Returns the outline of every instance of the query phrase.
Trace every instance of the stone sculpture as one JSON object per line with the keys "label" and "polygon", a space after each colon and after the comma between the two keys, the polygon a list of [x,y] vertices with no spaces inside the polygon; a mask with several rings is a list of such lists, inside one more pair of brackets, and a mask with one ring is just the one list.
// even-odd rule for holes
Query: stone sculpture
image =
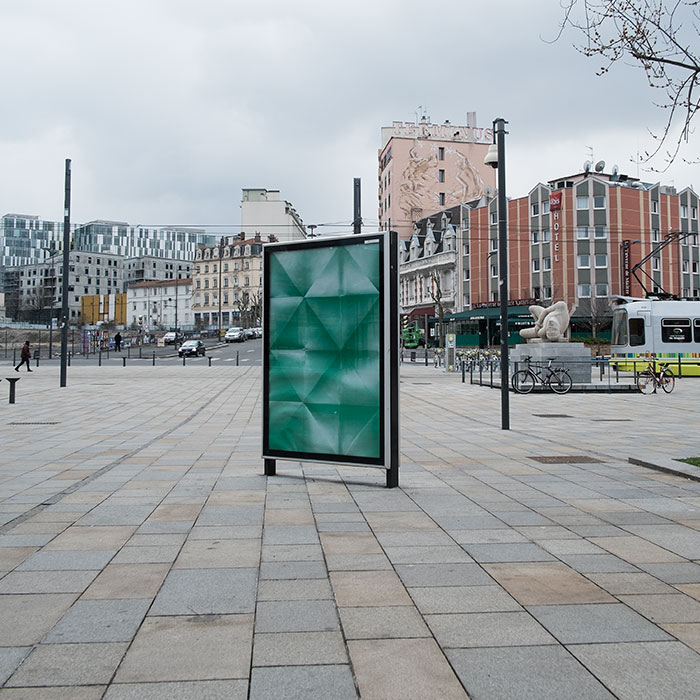
{"label": "stone sculpture", "polygon": [[538,305],[529,306],[529,311],[535,320],[535,325],[521,330],[520,335],[530,343],[559,342],[568,342],[566,335],[570,317],[567,305],[564,301],[559,301],[546,308]]}

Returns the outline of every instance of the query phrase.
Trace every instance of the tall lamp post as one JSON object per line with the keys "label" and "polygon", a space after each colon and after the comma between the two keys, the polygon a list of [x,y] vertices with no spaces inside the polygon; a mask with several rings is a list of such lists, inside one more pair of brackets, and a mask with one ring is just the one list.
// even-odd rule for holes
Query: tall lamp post
{"label": "tall lamp post", "polygon": [[507,240],[507,207],[505,173],[505,126],[507,122],[503,118],[498,118],[493,121],[494,143],[489,147],[484,163],[498,170],[497,196],[499,241],[499,282],[501,355],[500,359],[501,371],[501,407],[502,429],[507,431],[510,427],[509,412],[509,362],[508,331],[508,263]]}
{"label": "tall lamp post", "polygon": [[219,247],[218,274],[219,272],[218,283],[218,288],[217,292],[218,296],[218,332],[217,341],[221,341],[222,319],[222,268],[223,252],[226,242],[226,237],[222,236],[220,240]]}
{"label": "tall lamp post", "polygon": [[65,387],[67,383],[68,339],[69,308],[68,303],[70,264],[70,214],[71,192],[71,159],[65,160],[64,207],[63,254],[62,295],[61,324],[61,353],[60,386]]}

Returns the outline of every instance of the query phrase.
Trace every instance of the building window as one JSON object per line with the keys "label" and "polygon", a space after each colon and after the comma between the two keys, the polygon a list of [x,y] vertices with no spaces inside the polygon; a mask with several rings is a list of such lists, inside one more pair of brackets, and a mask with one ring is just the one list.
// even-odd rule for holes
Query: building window
{"label": "building window", "polygon": [[578,255],[577,258],[577,268],[590,268],[590,255]]}
{"label": "building window", "polygon": [[209,305],[209,296],[208,294],[204,294],[204,305]]}
{"label": "building window", "polygon": [[692,264],[692,272],[694,273],[698,273],[698,263],[697,261],[693,261]]}
{"label": "building window", "polygon": [[660,269],[660,258],[658,258],[654,257],[653,259],[652,257],[652,270],[657,271],[661,270]]}
{"label": "building window", "polygon": [[540,239],[540,236],[539,231],[533,231],[532,234],[532,243],[534,244],[539,243]]}
{"label": "building window", "polygon": [[200,289],[201,287],[201,280],[197,279],[196,282],[196,289]]}
{"label": "building window", "polygon": [[608,297],[608,284],[595,284],[595,291],[596,297]]}
{"label": "building window", "polygon": [[596,254],[594,259],[595,267],[598,268],[607,268],[607,254]]}
{"label": "building window", "polygon": [[469,255],[470,250],[469,249],[469,243],[464,243],[463,246],[463,255]]}
{"label": "building window", "polygon": [[228,263],[224,263],[223,270],[224,272],[228,272],[229,270],[229,265]]}
{"label": "building window", "polygon": [[606,197],[603,195],[593,196],[593,201],[594,209],[604,209],[606,206]]}
{"label": "building window", "polygon": [[539,202],[535,202],[531,204],[531,216],[535,216],[539,215],[540,207]]}
{"label": "building window", "polygon": [[463,277],[464,281],[468,281],[470,278],[470,270],[468,269],[464,269],[463,272]]}
{"label": "building window", "polygon": [[660,242],[660,232],[657,230],[652,230],[652,242]]}
{"label": "building window", "polygon": [[576,210],[587,210],[589,207],[589,200],[588,196],[576,196]]}
{"label": "building window", "polygon": [[209,265],[205,265],[204,267],[205,268],[204,271],[206,273],[210,272],[209,271]]}
{"label": "building window", "polygon": [[551,239],[551,235],[550,231],[546,229],[542,231],[542,241],[545,242],[549,242]]}
{"label": "building window", "polygon": [[683,260],[682,263],[682,272],[684,273],[688,273],[689,271],[689,261],[685,260]]}
{"label": "building window", "polygon": [[691,218],[693,219],[697,219],[697,207],[692,207],[691,210]]}
{"label": "building window", "polygon": [[542,206],[542,214],[546,214],[549,213],[550,209],[550,203],[548,199],[544,200],[541,204]]}
{"label": "building window", "polygon": [[551,270],[551,258],[549,257],[545,257],[542,261],[543,270],[546,271]]}
{"label": "building window", "polygon": [[535,299],[539,300],[540,298],[540,294],[541,292],[540,287],[533,287],[533,290],[532,295]]}
{"label": "building window", "polygon": [[543,289],[543,297],[546,299],[551,299],[552,297],[552,290],[551,286],[545,286]]}
{"label": "building window", "polygon": [[204,288],[207,289],[209,288],[209,279],[205,279],[204,282]]}
{"label": "building window", "polygon": [[535,272],[539,272],[540,268],[540,260],[538,259],[533,259],[532,262],[532,271]]}
{"label": "building window", "polygon": [[490,238],[490,247],[491,251],[497,251],[498,249],[498,241],[496,238],[492,238],[491,240]]}
{"label": "building window", "polygon": [[605,226],[595,226],[594,233],[595,238],[599,239],[606,238],[607,236],[607,231]]}
{"label": "building window", "polygon": [[439,193],[439,204],[442,206],[446,205],[445,204],[445,193]]}
{"label": "building window", "polygon": [[444,147],[438,147],[438,158],[440,161],[444,161],[445,151]]}
{"label": "building window", "polygon": [[579,284],[578,287],[578,298],[589,298],[591,294],[591,289],[590,284]]}
{"label": "building window", "polygon": [[685,205],[681,205],[681,218],[687,218],[687,206]]}
{"label": "building window", "polygon": [[441,168],[438,172],[438,182],[443,183],[445,182],[445,170]]}
{"label": "building window", "polygon": [[577,239],[588,239],[589,237],[589,231],[588,227],[583,226],[585,227],[577,227],[576,230],[576,235]]}
{"label": "building window", "polygon": [[490,223],[492,224],[496,224],[497,222],[497,213],[498,212],[494,211],[490,213]]}

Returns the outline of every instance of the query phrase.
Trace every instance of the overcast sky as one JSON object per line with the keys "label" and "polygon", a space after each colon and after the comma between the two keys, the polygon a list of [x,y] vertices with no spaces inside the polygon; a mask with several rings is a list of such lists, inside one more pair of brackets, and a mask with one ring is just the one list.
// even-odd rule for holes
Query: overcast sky
{"label": "overcast sky", "polygon": [[[0,213],[32,213],[49,220],[62,220],[64,159],[72,158],[72,222],[103,218],[152,225],[212,225],[222,232],[237,231],[242,187],[278,188],[308,224],[332,224],[318,231],[339,232],[352,220],[352,178],[362,177],[362,210],[368,231],[377,221],[377,156],[381,128],[395,120],[414,121],[420,105],[434,123],[464,124],[467,111],[477,111],[478,126],[489,126],[496,116],[507,119],[507,195],[523,196],[535,183],[578,172],[591,156],[636,177],[635,153],[654,146],[647,130],[661,131],[665,120],[641,70],[619,65],[603,78],[595,76],[599,63],[577,53],[571,44],[580,39],[570,31],[552,45],[561,15],[559,0],[494,0],[490,3],[467,0],[355,0],[350,3],[321,0],[61,0],[26,0],[0,3],[0,72],[3,98],[0,113]],[[663,174],[638,173],[644,179],[683,186],[700,184],[696,167],[679,163]]]}

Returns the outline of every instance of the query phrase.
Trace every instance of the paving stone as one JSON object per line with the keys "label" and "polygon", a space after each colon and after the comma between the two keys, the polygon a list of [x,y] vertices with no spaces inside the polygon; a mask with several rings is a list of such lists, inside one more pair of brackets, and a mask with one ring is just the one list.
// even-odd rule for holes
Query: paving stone
{"label": "paving stone", "polygon": [[413,607],[403,606],[394,606],[390,607],[348,607],[339,609],[344,634],[347,639],[371,639],[427,637],[431,636],[429,631],[417,610]]}
{"label": "paving stone", "polygon": [[311,666],[265,667],[252,669],[249,700],[311,700],[319,698],[326,700],[354,700],[358,699],[349,665],[336,665],[334,666]]}
{"label": "paving stone", "polygon": [[182,548],[174,563],[174,568],[186,568],[190,569],[203,568],[248,568],[257,567],[260,562],[260,541],[256,539],[227,540],[188,540]]}
{"label": "paving stone", "polygon": [[658,623],[700,622],[700,602],[682,594],[652,594],[648,595],[619,596],[620,600],[652,621]]}
{"label": "paving stone", "polygon": [[422,614],[437,613],[460,613],[485,612],[522,611],[520,604],[509,595],[498,585],[486,586],[416,587],[407,589],[415,604]]}
{"label": "paving stone", "polygon": [[558,558],[575,570],[583,574],[606,573],[631,573],[638,572],[639,568],[631,564],[616,556],[609,554],[586,554],[582,555],[560,554]]}
{"label": "paving stone", "polygon": [[257,569],[221,569],[170,570],[154,602],[149,614],[154,615],[201,615],[254,612],[255,607],[255,594],[257,579]]}
{"label": "paving stone", "polygon": [[657,641],[669,640],[668,635],[643,617],[624,605],[616,603],[605,604],[527,606],[527,610],[553,635],[563,644],[622,642]]}
{"label": "paving stone", "polygon": [[486,571],[514,598],[522,605],[592,603],[614,602],[613,597],[563,563],[555,562],[492,564],[485,565]]}
{"label": "paving stone", "polygon": [[31,651],[31,647],[2,647],[0,650],[0,686],[12,675],[25,658]]}
{"label": "paving stone", "polygon": [[[439,698],[443,700],[469,700],[466,692],[452,670],[442,652],[433,639],[401,639],[395,640],[381,639],[348,641],[348,646],[361,697],[365,700],[424,700],[428,698]],[[391,672],[387,674],[387,663],[391,663]]]}
{"label": "paving stone", "polygon": [[488,585],[494,582],[478,564],[468,563],[443,563],[441,564],[419,564],[397,565],[395,569],[406,587],[437,586],[482,585]]}
{"label": "paving stone", "polygon": [[78,570],[101,570],[115,555],[117,550],[86,550],[80,551],[58,550],[54,551],[42,550],[32,555],[17,567],[17,571],[55,571]]}
{"label": "paving stone", "polygon": [[263,541],[263,545],[310,544],[317,544],[320,539],[314,526],[301,526],[274,526],[266,527],[264,531]]}
{"label": "paving stone", "polygon": [[18,595],[12,594],[0,595],[0,647],[9,647],[26,646],[39,643],[44,636],[64,614],[78,597],[76,593],[71,594],[40,594]]}
{"label": "paving stone", "polygon": [[40,575],[32,571],[13,571],[0,579],[0,594],[12,593],[16,594],[45,593],[82,593],[97,575],[99,571],[54,571]]}
{"label": "paving stone", "polygon": [[393,564],[435,563],[456,562],[468,563],[473,562],[472,558],[459,546],[453,545],[451,546],[418,546],[386,547],[385,550],[387,556]]}
{"label": "paving stone", "polygon": [[514,646],[475,649],[449,649],[446,653],[448,658],[471,698],[489,700],[561,700],[565,698],[584,698],[588,700],[614,700],[614,698],[597,679],[560,646]]}
{"label": "paving stone", "polygon": [[498,612],[494,613],[475,613],[465,614],[459,613],[432,615],[424,615],[425,619],[436,639],[442,648],[455,648],[505,646],[523,646],[557,644],[556,640],[535,620],[527,612]]}
{"label": "paving stone", "polygon": [[6,683],[6,687],[37,686],[64,686],[105,684],[109,682],[121,660],[128,645],[124,643],[92,643],[90,644],[42,644],[34,648],[18,669]]}
{"label": "paving stone", "polygon": [[97,526],[87,527],[74,525],[66,529],[58,535],[46,546],[45,551],[54,550],[111,550],[118,549],[129,539],[136,529],[136,526]]}
{"label": "paving stone", "polygon": [[362,606],[381,606],[413,605],[411,600],[397,575],[392,571],[363,571],[351,572],[335,571],[330,574],[332,588],[339,607]]}
{"label": "paving stone", "polygon": [[304,580],[300,579],[290,580],[263,580],[259,581],[257,601],[282,600],[286,601],[297,600],[327,600],[333,598],[329,581],[325,579]]}
{"label": "paving stone", "polygon": [[590,574],[588,578],[605,590],[614,595],[625,594],[658,593],[673,593],[674,589],[666,584],[646,573],[640,572],[636,573],[612,573]]}
{"label": "paving stone", "polygon": [[44,639],[45,643],[70,643],[131,641],[150,605],[150,600],[80,600],[75,603],[58,622]]}
{"label": "paving stone", "polygon": [[667,583],[674,584],[681,584],[700,583],[700,565],[690,562],[678,562],[680,563],[658,564],[640,564],[639,567],[659,579]]}
{"label": "paving stone", "polygon": [[104,700],[246,700],[247,696],[248,684],[246,680],[213,680],[209,681],[189,682],[166,682],[150,683],[112,684],[104,696]]}
{"label": "paving stone", "polygon": [[256,633],[254,641],[253,654],[253,666],[288,666],[309,665],[348,664],[348,659],[342,634],[338,632],[303,632],[283,633],[279,632],[266,634]]}
{"label": "paving stone", "polygon": [[334,603],[330,600],[294,600],[292,601],[267,601],[258,603],[256,612],[255,629],[256,633],[289,632],[311,632],[334,631],[339,630],[339,621]]}
{"label": "paving stone", "polygon": [[258,505],[214,506],[206,505],[202,509],[196,521],[198,526],[254,526],[262,523],[264,511],[262,506]]}
{"label": "paving stone", "polygon": [[318,579],[327,577],[326,567],[322,561],[302,562],[272,562],[260,564],[260,576],[261,580],[285,579]]}
{"label": "paving stone", "polygon": [[554,557],[536,544],[528,543],[517,543],[513,544],[464,544],[463,547],[476,562],[512,562],[555,561]]}
{"label": "paving stone", "polygon": [[334,555],[327,555],[326,562],[329,571],[353,571],[392,570],[392,565],[388,558],[383,554],[356,554]]}
{"label": "paving stone", "polygon": [[83,594],[82,599],[109,599],[154,598],[169,570],[169,564],[117,564],[113,563],[108,565]]}
{"label": "paving stone", "polygon": [[679,642],[642,642],[636,643],[596,644],[572,645],[567,648],[620,700],[657,700],[661,698],[679,700],[695,700],[700,686],[700,667],[697,654]]}
{"label": "paving stone", "polygon": [[107,686],[101,685],[82,686],[72,685],[67,687],[38,687],[8,688],[0,689],[0,700],[101,700]]}
{"label": "paving stone", "polygon": [[323,561],[323,549],[317,544],[313,545],[266,545],[262,551],[262,562],[269,562],[294,561],[296,562],[309,561]]}
{"label": "paving stone", "polygon": [[700,623],[672,623],[661,625],[663,629],[700,654]]}
{"label": "paving stone", "polygon": [[249,673],[252,643],[253,615],[194,615],[186,617],[146,617],[115,677],[115,683],[130,683],[187,681],[217,679],[246,679]]}
{"label": "paving stone", "polygon": [[113,563],[118,564],[157,563],[165,563],[170,564],[175,561],[180,551],[180,546],[126,546],[121,548],[112,561]]}
{"label": "paving stone", "polygon": [[638,536],[627,536],[625,537],[601,537],[591,538],[591,542],[630,563],[653,563],[681,561],[681,557]]}
{"label": "paving stone", "polygon": [[145,521],[154,509],[153,505],[125,505],[123,506],[102,504],[97,506],[77,521],[78,525],[82,526],[105,525],[132,525],[139,526]]}

